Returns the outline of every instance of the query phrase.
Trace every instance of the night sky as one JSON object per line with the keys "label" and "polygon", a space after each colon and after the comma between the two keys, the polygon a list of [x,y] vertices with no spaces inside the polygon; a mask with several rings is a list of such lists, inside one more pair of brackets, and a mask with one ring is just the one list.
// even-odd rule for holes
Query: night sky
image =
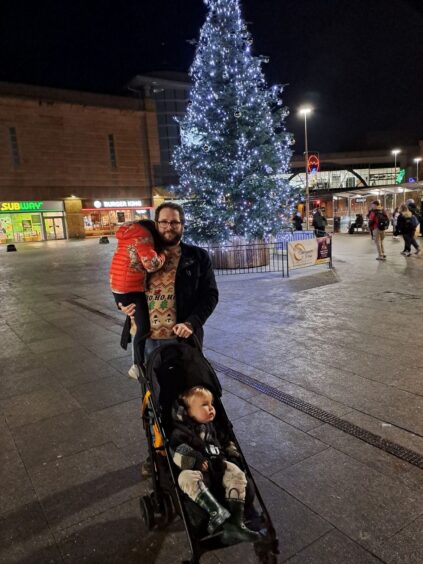
{"label": "night sky", "polygon": [[[254,53],[270,55],[270,63],[263,68],[270,83],[288,84],[283,99],[292,112],[286,124],[296,137],[296,153],[303,150],[303,124],[296,111],[301,104],[310,103],[316,109],[309,122],[309,150],[333,151],[374,148],[389,149],[396,145],[414,144],[423,137],[423,0],[242,0],[243,12],[254,38]],[[156,70],[187,71],[194,55],[194,47],[186,41],[197,36],[205,16],[203,0],[24,0],[2,0],[0,8],[0,80],[98,92],[121,93],[124,86],[133,75]]]}

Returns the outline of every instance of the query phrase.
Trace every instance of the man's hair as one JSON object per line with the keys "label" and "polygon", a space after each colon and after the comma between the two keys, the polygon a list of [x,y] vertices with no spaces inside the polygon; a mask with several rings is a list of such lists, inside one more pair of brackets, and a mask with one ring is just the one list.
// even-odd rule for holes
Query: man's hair
{"label": "man's hair", "polygon": [[179,204],[172,202],[164,202],[158,206],[155,211],[155,221],[157,222],[161,211],[162,209],[169,208],[178,211],[181,223],[184,224],[185,222],[185,216],[183,208]]}
{"label": "man's hair", "polygon": [[377,206],[380,206],[380,202],[379,200],[375,200],[371,202],[373,204]]}
{"label": "man's hair", "polygon": [[404,204],[401,204],[399,209],[401,210],[399,211],[409,211],[409,209],[407,205],[403,203]]}
{"label": "man's hair", "polygon": [[199,396],[206,396],[213,399],[213,395],[211,391],[205,387],[199,386],[195,386],[185,390],[181,395],[180,393],[179,399],[184,403],[185,407],[189,407],[191,401],[194,397]]}

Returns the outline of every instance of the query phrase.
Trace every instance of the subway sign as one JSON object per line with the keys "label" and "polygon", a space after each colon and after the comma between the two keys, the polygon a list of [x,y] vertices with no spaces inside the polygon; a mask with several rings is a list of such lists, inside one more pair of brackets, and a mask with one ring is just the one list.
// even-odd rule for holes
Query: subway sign
{"label": "subway sign", "polygon": [[16,213],[23,212],[46,211],[63,211],[63,202],[57,201],[14,201],[10,202],[0,202],[0,212],[6,213],[7,212],[12,212]]}

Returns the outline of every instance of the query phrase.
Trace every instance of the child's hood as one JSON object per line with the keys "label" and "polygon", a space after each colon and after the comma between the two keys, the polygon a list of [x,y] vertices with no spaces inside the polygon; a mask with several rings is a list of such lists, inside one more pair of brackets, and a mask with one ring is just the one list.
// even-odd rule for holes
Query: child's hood
{"label": "child's hood", "polygon": [[133,222],[129,222],[124,224],[120,227],[116,233],[116,238],[120,240],[132,239],[137,237],[144,236],[144,237],[149,235],[149,233],[144,227],[143,228],[137,220]]}

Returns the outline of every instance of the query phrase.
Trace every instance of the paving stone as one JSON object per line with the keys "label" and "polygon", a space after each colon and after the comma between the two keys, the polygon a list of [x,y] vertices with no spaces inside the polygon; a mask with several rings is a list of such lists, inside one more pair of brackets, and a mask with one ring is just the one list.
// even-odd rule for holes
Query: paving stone
{"label": "paving stone", "polygon": [[33,352],[37,354],[43,353],[51,351],[61,351],[67,348],[73,348],[75,345],[75,340],[68,335],[63,334],[62,336],[45,339],[41,341],[32,342],[28,344],[28,348]]}
{"label": "paving stone", "polygon": [[19,510],[11,512],[0,517],[0,564],[58,564],[63,562],[62,558],[58,549],[55,544],[54,540],[39,504],[35,502],[28,505],[19,507]]}
{"label": "paving stone", "polygon": [[326,445],[276,418],[266,413],[260,411],[234,421],[234,430],[248,463],[265,475],[269,476],[284,468],[288,467],[321,451],[328,448]]}
{"label": "paving stone", "polygon": [[318,420],[275,399],[261,394],[259,394],[250,399],[251,402],[259,408],[293,426],[304,431],[307,431],[323,424]]}
{"label": "paving stone", "polygon": [[272,480],[282,487],[335,526],[342,532],[364,547],[372,549],[388,539],[414,518],[422,513],[423,495],[406,487],[341,453],[332,449],[328,449],[292,467],[284,470],[272,476]]}
{"label": "paving stone", "polygon": [[10,324],[11,329],[15,333],[26,343],[31,343],[42,340],[58,338],[63,332],[54,326],[39,319],[37,322]]}
{"label": "paving stone", "polygon": [[107,434],[93,421],[86,415],[84,411],[79,409],[71,412],[53,417],[14,429],[13,434],[17,447],[27,468],[61,457],[84,450],[93,446],[100,445],[108,441]]}
{"label": "paving stone", "polygon": [[316,429],[311,430],[309,433],[323,442],[371,467],[384,474],[393,478],[397,478],[407,484],[407,476],[414,467],[410,464],[392,455],[370,445],[340,430],[328,425],[324,425]]}
{"label": "paving stone", "polygon": [[344,416],[346,420],[358,426],[368,430],[382,437],[419,453],[423,455],[423,438],[413,433],[407,431],[389,423],[383,418],[379,419],[358,411],[353,410]]}
{"label": "paving stone", "polygon": [[421,564],[423,561],[423,515],[405,527],[399,532],[381,545],[377,553],[382,559],[390,564]]}
{"label": "paving stone", "polygon": [[32,482],[50,525],[62,529],[130,499],[137,497],[143,493],[143,486],[140,480],[139,468],[131,464],[113,443],[108,443],[40,465],[30,470]]}
{"label": "paving stone", "polygon": [[117,377],[113,376],[109,378],[105,378],[77,386],[69,389],[70,393],[81,406],[89,412],[96,411],[137,398],[141,398],[141,390],[137,381],[119,376]]}
{"label": "paving stone", "polygon": [[45,368],[39,368],[30,368],[20,372],[12,371],[5,373],[0,377],[0,400],[12,397],[18,395],[30,393],[47,385],[53,388],[61,387],[57,383],[56,378]]}
{"label": "paving stone", "polygon": [[295,556],[287,561],[287,564],[375,564],[380,563],[380,560],[364,550],[364,549],[336,530],[330,532],[300,552]]}
{"label": "paving stone", "polygon": [[285,491],[272,482],[256,472],[254,472],[254,477],[257,485],[272,519],[279,541],[280,554],[279,561],[281,562],[303,549],[332,529],[332,525],[330,524]]}
{"label": "paving stone", "polygon": [[78,403],[65,389],[49,388],[44,387],[30,393],[16,396],[0,401],[0,409],[3,413],[9,426],[13,428],[32,423],[57,415],[67,413],[81,407]]}
{"label": "paving stone", "polygon": [[235,420],[258,411],[258,408],[250,403],[227,391],[224,391],[222,397],[223,405],[228,416],[231,421],[235,421]]}
{"label": "paving stone", "polygon": [[[145,432],[142,426],[141,411],[141,396],[139,398],[121,403],[108,408],[97,411],[90,415],[91,420],[95,421],[98,427],[102,428],[109,439],[118,447],[123,447],[129,443],[138,442],[145,436]],[[131,384],[137,386],[136,381]]]}
{"label": "paving stone", "polygon": [[28,475],[20,456],[18,452],[15,448],[9,448],[4,450],[0,450],[0,514],[15,510],[26,504],[35,500],[35,493]]}
{"label": "paving stone", "polygon": [[9,358],[3,358],[0,363],[0,376],[12,374],[16,375],[23,371],[30,370],[37,368],[41,368],[43,365],[39,358],[35,355],[26,350],[25,354],[19,355],[17,354]]}
{"label": "paving stone", "polygon": [[7,424],[4,418],[4,416],[0,415],[0,453],[8,450],[12,450],[16,449],[13,437]]}

